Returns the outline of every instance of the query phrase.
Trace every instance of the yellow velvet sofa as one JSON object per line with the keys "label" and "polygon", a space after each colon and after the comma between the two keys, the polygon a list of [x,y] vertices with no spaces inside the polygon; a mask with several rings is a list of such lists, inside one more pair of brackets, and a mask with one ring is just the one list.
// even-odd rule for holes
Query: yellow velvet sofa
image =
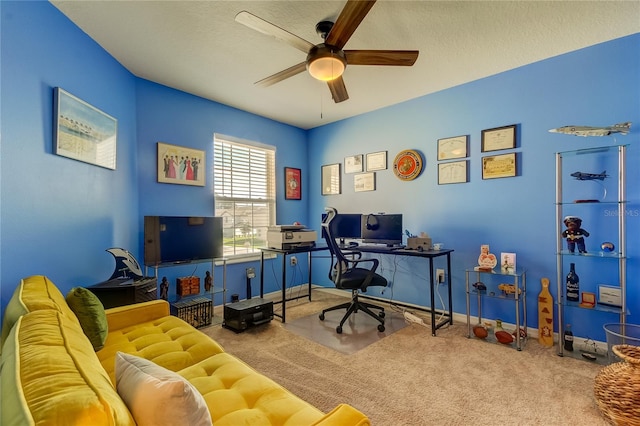
{"label": "yellow velvet sofa", "polygon": [[32,276],[21,281],[6,309],[2,326],[0,377],[2,398],[0,424],[5,425],[136,425],[130,410],[116,390],[114,367],[116,352],[136,355],[174,372],[187,380],[203,397],[215,426],[259,425],[325,425],[370,425],[368,418],[350,405],[342,404],[326,414],[293,394],[226,352],[212,339],[180,319],[170,315],[168,302],[160,300],[107,309],[108,334],[103,348],[96,352],[84,332],[77,317],[67,304],[65,298],[52,282],[44,276]]}

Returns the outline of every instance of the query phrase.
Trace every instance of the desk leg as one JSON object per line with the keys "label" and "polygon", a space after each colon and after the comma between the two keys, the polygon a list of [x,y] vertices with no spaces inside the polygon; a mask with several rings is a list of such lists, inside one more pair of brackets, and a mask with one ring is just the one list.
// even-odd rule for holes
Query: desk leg
{"label": "desk leg", "polygon": [[261,251],[260,272],[260,298],[264,298],[264,251]]}
{"label": "desk leg", "polygon": [[285,323],[286,319],[286,284],[287,286],[286,279],[286,254],[283,254],[282,257],[282,318],[281,316],[282,323]]}
{"label": "desk leg", "polygon": [[308,297],[309,301],[311,301],[312,281],[312,253],[310,250],[308,253]]}
{"label": "desk leg", "polygon": [[430,268],[429,279],[430,286],[431,308],[430,310],[431,314],[431,322],[432,336],[436,336],[435,302],[434,285],[434,275],[433,258],[429,258],[429,264]]}
{"label": "desk leg", "polygon": [[452,291],[451,270],[451,262],[450,253],[448,253],[447,256],[448,288],[449,305],[449,309],[450,325],[453,325],[453,316],[452,295]]}

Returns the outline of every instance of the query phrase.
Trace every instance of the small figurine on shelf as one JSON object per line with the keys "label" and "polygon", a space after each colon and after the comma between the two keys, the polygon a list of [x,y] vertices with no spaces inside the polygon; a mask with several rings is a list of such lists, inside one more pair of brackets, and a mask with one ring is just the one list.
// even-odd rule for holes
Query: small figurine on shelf
{"label": "small figurine on shelf", "polygon": [[489,252],[489,245],[481,245],[481,253],[478,259],[479,268],[476,269],[483,271],[491,271],[497,264],[497,259],[495,255]]}
{"label": "small figurine on shelf", "polygon": [[571,253],[575,252],[576,244],[578,249],[579,253],[587,253],[585,245],[584,238],[589,236],[589,232],[581,228],[582,224],[582,219],[576,216],[566,216],[563,221],[567,228],[562,233],[562,237],[566,238],[568,249]]}
{"label": "small figurine on shelf", "polygon": [[160,297],[165,300],[168,300],[168,291],[169,285],[166,275],[164,278],[163,276],[160,286]]}
{"label": "small figurine on shelf", "polygon": [[212,286],[213,280],[209,271],[206,271],[205,276],[206,274],[204,282],[205,291],[208,292],[211,290]]}

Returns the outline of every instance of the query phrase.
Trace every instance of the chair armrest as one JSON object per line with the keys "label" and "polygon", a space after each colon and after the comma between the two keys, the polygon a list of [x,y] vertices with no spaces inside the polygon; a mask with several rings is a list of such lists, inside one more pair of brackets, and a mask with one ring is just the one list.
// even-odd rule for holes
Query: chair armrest
{"label": "chair armrest", "polygon": [[109,330],[117,330],[131,325],[150,321],[170,315],[169,303],[164,300],[154,300],[151,301],[111,308],[105,310],[107,318]]}
{"label": "chair armrest", "polygon": [[345,404],[341,404],[328,413],[321,419],[313,424],[313,426],[344,426],[348,425],[353,426],[370,426],[370,421],[365,415],[350,405]]}

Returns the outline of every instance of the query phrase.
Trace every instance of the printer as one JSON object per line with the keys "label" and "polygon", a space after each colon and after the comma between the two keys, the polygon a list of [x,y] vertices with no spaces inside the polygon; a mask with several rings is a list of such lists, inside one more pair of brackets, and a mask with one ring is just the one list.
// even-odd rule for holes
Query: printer
{"label": "printer", "polygon": [[317,236],[317,232],[313,230],[307,229],[301,225],[276,225],[268,228],[267,233],[267,243],[269,248],[284,250],[288,250],[307,247],[314,247]]}

